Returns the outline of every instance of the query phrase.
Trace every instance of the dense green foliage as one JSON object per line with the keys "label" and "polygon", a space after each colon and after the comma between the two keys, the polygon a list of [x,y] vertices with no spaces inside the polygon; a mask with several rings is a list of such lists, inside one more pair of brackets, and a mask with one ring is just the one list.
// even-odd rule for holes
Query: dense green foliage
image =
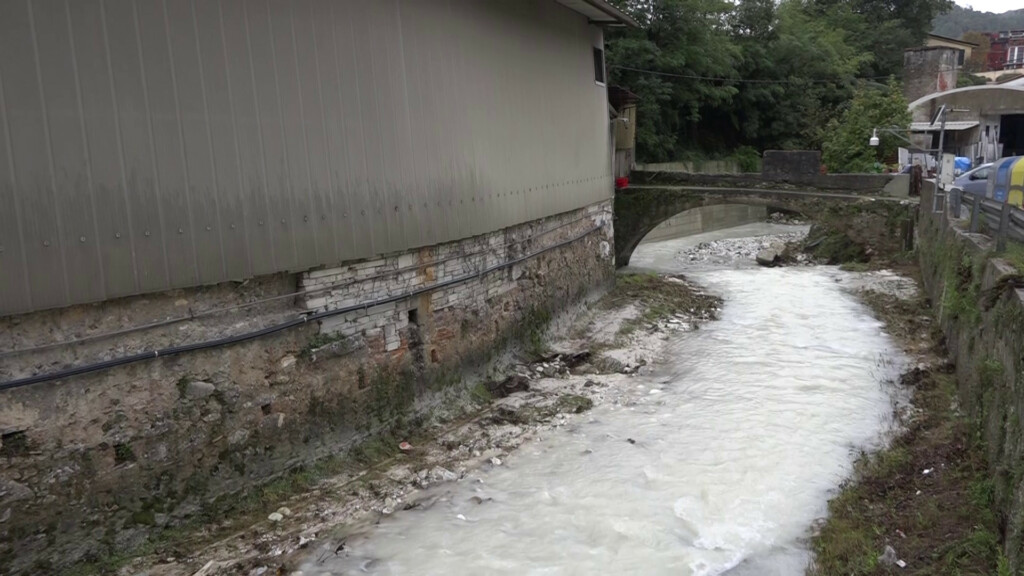
{"label": "dense green foliage", "polygon": [[612,0],[640,23],[641,29],[610,31],[606,37],[610,81],[638,94],[637,156],[641,161],[656,162],[728,154],[740,148],[767,149],[820,149],[828,138],[828,124],[847,109],[856,92],[869,86],[884,87],[887,78],[900,75],[903,49],[922,44],[933,17],[950,5],[949,0],[781,0]]}
{"label": "dense green foliage", "polygon": [[868,140],[875,128],[899,128],[908,126],[911,120],[907,102],[897,85],[893,82],[886,88],[863,87],[857,91],[838,119],[832,119],[827,126],[828,136],[823,145],[823,160],[830,170],[837,172],[874,172],[879,160],[886,161],[894,158],[902,142],[896,135],[883,131],[878,133],[880,143],[878,147],[870,147]]}
{"label": "dense green foliage", "polygon": [[[961,38],[961,35],[969,31],[994,32],[999,31],[1024,29],[1024,8],[996,14],[989,12],[983,12],[954,5],[951,10],[934,18],[932,25],[932,31],[936,34],[954,38]],[[1006,2],[1007,7],[1014,2]]]}

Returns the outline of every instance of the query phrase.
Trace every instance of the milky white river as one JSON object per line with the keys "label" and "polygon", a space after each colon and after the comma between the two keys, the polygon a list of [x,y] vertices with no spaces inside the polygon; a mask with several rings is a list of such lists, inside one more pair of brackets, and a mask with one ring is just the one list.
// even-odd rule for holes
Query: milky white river
{"label": "milky white river", "polygon": [[440,500],[429,509],[404,511],[386,518],[362,538],[349,538],[347,554],[305,564],[302,574],[535,574],[642,574],[762,576],[803,574],[810,557],[806,542],[814,521],[826,514],[829,495],[849,473],[858,449],[874,447],[891,423],[893,392],[891,383],[904,359],[869,311],[839,285],[846,273],[827,267],[761,269],[744,260],[724,264],[722,258],[693,262],[678,252],[707,239],[780,232],[778,225],[749,225],[736,229],[639,246],[631,266],[684,274],[725,298],[721,318],[693,332],[672,334],[651,373],[620,379],[630,402],[600,403],[569,426],[549,432],[541,441],[528,443],[499,466],[475,472],[466,479],[437,488]]}

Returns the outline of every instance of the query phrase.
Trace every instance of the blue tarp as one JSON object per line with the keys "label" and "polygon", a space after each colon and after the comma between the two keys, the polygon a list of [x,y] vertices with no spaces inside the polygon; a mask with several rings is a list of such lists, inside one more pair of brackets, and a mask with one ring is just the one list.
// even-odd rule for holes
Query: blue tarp
{"label": "blue tarp", "polygon": [[955,157],[954,164],[954,174],[958,176],[971,169],[971,159],[964,157]]}

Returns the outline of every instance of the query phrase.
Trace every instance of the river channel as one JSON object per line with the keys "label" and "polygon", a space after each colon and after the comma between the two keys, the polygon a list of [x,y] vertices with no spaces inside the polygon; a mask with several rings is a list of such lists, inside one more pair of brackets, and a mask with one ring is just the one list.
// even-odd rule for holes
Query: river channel
{"label": "river channel", "polygon": [[801,575],[811,558],[806,542],[815,521],[826,514],[828,497],[849,473],[858,451],[876,446],[892,422],[893,380],[904,362],[898,349],[868,310],[843,285],[850,274],[831,267],[759,268],[745,258],[684,256],[684,251],[708,240],[793,231],[792,227],[761,224],[640,246],[632,259],[632,267],[683,274],[725,299],[720,319],[693,331],[670,335],[652,371],[621,380],[633,402],[598,403],[593,410],[513,453],[500,466],[488,467],[442,489],[440,501],[429,509],[404,511],[385,518],[363,538],[349,540],[346,556],[303,565],[303,574],[645,574],[758,576]]}

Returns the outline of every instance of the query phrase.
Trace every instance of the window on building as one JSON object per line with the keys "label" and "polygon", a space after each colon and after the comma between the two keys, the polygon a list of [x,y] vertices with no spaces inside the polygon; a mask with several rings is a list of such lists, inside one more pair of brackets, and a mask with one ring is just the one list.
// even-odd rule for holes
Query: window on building
{"label": "window on building", "polygon": [[595,47],[593,50],[595,81],[600,84],[604,85],[606,80],[605,75],[605,70],[604,53],[603,49]]}
{"label": "window on building", "polygon": [[1013,46],[1009,48],[1008,55],[1008,59],[1005,65],[1014,65],[1015,67],[1024,65],[1024,46]]}

